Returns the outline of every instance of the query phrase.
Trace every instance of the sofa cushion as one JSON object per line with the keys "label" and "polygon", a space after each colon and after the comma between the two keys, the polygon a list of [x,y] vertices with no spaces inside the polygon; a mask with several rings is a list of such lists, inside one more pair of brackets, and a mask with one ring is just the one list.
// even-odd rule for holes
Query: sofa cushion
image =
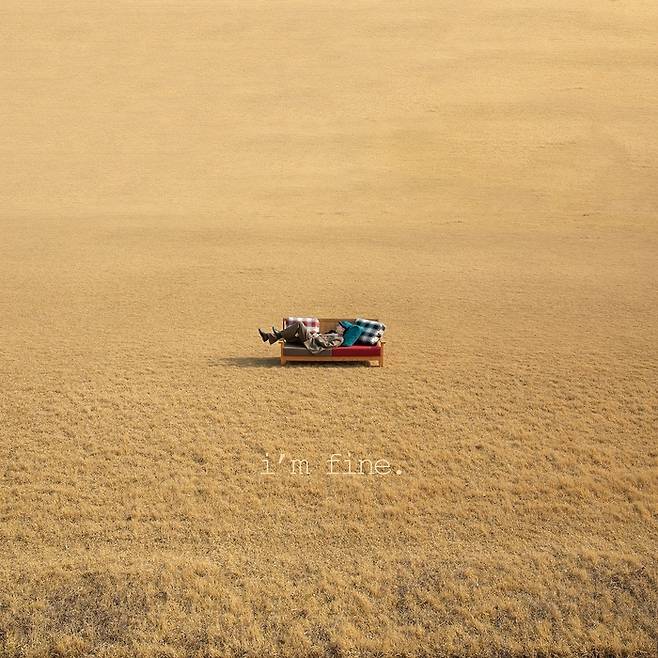
{"label": "sofa cushion", "polygon": [[323,350],[316,354],[312,354],[308,351],[304,345],[298,345],[287,343],[285,343],[283,347],[283,354],[287,356],[331,356],[333,351],[329,348]]}
{"label": "sofa cushion", "polygon": [[356,318],[355,324],[362,327],[363,331],[357,341],[358,344],[365,345],[376,345],[383,335],[386,328],[385,324],[377,321],[360,318]]}
{"label": "sofa cushion", "polygon": [[318,318],[314,317],[286,317],[283,325],[287,326],[292,323],[296,321],[300,321],[308,328],[311,333],[320,333],[320,322]]}
{"label": "sofa cushion", "polygon": [[334,347],[332,351],[332,356],[369,356],[373,357],[380,356],[381,352],[381,346],[379,345],[370,346],[362,345],[356,345],[349,347]]}

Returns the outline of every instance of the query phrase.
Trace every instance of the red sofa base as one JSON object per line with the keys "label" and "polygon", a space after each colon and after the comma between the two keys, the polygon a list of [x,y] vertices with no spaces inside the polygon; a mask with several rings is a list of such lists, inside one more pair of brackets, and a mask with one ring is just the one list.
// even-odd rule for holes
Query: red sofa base
{"label": "red sofa base", "polygon": [[318,354],[312,354],[307,350],[301,346],[288,346],[283,342],[281,342],[281,353],[280,360],[282,366],[291,361],[320,362],[349,361],[376,361],[382,368],[384,364],[384,343],[382,342],[374,346],[359,345],[348,347],[336,347],[325,350]]}
{"label": "red sofa base", "polygon": [[341,346],[332,348],[332,356],[369,356],[378,357],[381,352],[381,347],[379,344],[374,346],[360,345],[356,345],[348,347],[341,347]]}

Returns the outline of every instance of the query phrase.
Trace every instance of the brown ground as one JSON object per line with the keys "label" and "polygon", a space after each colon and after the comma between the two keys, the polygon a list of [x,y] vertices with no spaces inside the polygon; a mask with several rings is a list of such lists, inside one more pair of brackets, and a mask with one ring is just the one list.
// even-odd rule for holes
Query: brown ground
{"label": "brown ground", "polygon": [[[658,4],[636,0],[577,4],[570,1],[392,2],[149,0],[30,2],[4,0],[0,16],[0,655],[202,656],[547,655],[656,655],[658,567],[657,399],[658,289],[658,93],[656,47]],[[388,367],[291,365],[281,369],[254,331],[288,313],[377,316],[388,322]],[[400,475],[341,478],[324,474],[331,452],[389,460]],[[291,457],[309,460],[310,476],[287,474]],[[274,476],[260,476],[265,453],[282,462]]]}

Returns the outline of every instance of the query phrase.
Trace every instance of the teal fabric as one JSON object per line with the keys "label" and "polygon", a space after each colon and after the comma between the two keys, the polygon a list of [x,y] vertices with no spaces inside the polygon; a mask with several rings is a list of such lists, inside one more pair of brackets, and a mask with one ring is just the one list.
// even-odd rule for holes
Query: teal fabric
{"label": "teal fabric", "polygon": [[341,323],[344,327],[348,325],[345,330],[343,335],[344,341],[343,339],[342,347],[349,347],[354,345],[361,335],[363,331],[363,328],[357,325],[350,323],[346,321],[341,321]]}

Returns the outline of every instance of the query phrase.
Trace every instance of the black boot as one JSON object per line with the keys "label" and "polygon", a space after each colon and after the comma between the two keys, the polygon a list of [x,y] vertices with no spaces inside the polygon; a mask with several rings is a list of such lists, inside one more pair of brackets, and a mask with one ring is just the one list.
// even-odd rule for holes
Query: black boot
{"label": "black boot", "polygon": [[269,339],[270,335],[259,328],[258,327],[258,331],[263,342],[267,342]]}
{"label": "black boot", "polygon": [[273,325],[272,327],[272,332],[277,339],[280,340],[282,336],[282,332],[277,330]]}

